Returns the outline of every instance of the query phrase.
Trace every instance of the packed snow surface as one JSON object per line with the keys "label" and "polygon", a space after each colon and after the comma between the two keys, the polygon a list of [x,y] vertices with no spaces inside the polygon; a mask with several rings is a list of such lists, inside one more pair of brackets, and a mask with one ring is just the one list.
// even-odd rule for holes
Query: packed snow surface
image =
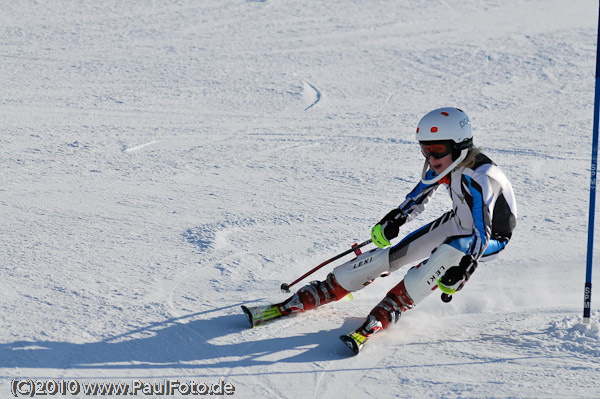
{"label": "packed snow surface", "polygon": [[[324,1],[242,0],[204,1],[40,1],[3,2],[0,18],[0,154],[2,166],[0,248],[0,397],[11,397],[15,379],[124,383],[177,381],[211,385],[223,380],[241,398],[600,398],[600,312],[594,310],[590,324],[581,323],[587,243],[598,4],[591,0]],[[423,114],[442,106],[460,107],[471,116],[476,144],[505,171],[516,191],[520,216],[512,241],[498,260],[482,265],[450,304],[443,303],[437,293],[403,316],[399,323],[371,340],[355,358],[337,337],[357,327],[391,287],[401,281],[406,269],[376,281],[347,300],[251,330],[239,305],[265,304],[288,297],[278,289],[325,260],[369,238],[370,228],[419,182],[423,159],[413,136]],[[440,189],[425,213],[400,231],[404,235],[448,210],[450,201]],[[325,277],[340,260],[293,287]],[[592,296],[593,310],[600,305],[600,292]],[[600,286],[600,270],[594,269],[594,287]]]}

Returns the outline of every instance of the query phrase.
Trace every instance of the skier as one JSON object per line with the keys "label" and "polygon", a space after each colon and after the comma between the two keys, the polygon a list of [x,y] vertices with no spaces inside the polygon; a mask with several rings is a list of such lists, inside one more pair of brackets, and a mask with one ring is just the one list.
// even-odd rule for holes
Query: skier
{"label": "skier", "polygon": [[[397,322],[402,312],[409,310],[422,301],[439,287],[442,292],[442,300],[449,301],[456,292],[462,289],[480,262],[494,259],[506,246],[516,225],[517,209],[512,186],[501,170],[473,144],[470,119],[464,111],[449,107],[434,110],[425,115],[418,124],[416,136],[425,159],[421,181],[398,207],[389,212],[371,231],[372,242],[378,247],[336,267],[322,282],[311,282],[280,304],[244,310],[254,326],[276,318],[309,310],[340,299],[364,287],[380,276],[389,274],[407,265],[423,261],[408,270],[402,281],[389,291],[380,303],[375,306],[359,328],[341,338],[356,354],[372,335]],[[446,187],[452,200],[452,209],[433,221],[409,234],[394,246],[389,242],[398,236],[400,227],[422,212],[435,191],[442,186]]]}

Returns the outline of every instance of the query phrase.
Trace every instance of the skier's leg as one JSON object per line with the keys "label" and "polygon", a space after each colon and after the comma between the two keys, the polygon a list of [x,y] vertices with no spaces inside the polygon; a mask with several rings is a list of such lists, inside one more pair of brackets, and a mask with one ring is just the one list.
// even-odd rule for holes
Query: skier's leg
{"label": "skier's leg", "polygon": [[381,249],[377,248],[360,255],[356,258],[339,266],[334,269],[333,273],[341,286],[348,291],[353,292],[360,290],[370,283],[378,277],[389,274],[390,265],[389,261],[390,255],[390,248]]}
{"label": "skier's leg", "polygon": [[413,307],[414,303],[408,294],[405,285],[403,281],[390,290],[382,301],[372,309],[366,320],[358,330],[363,336],[368,337],[379,331],[388,327],[391,322],[395,323],[399,320],[401,313]]}
{"label": "skier's leg", "polygon": [[[455,235],[460,231],[460,227],[456,222],[454,214],[451,210],[432,222],[409,234],[391,249],[389,258],[390,264],[390,271],[394,271],[406,265],[423,259],[432,254],[432,252],[450,236]],[[367,319],[358,330],[362,335],[369,336],[378,331],[387,328],[391,322],[397,322],[402,312],[411,308],[415,305],[415,301],[408,292],[405,282],[408,278],[408,285],[416,286],[411,280],[416,271],[420,269],[421,265],[428,262],[426,261],[407,272],[404,280],[388,292],[386,296],[370,313]],[[424,269],[418,273],[423,274]]]}
{"label": "skier's leg", "polygon": [[405,285],[403,281],[387,293],[386,297],[375,307],[374,307],[365,321],[359,328],[345,335],[340,336],[340,339],[357,355],[368,339],[374,334],[388,327],[391,322],[397,322],[402,312],[414,307],[414,303],[408,294]]}
{"label": "skier's leg", "polygon": [[[386,329],[391,322],[397,323],[401,313],[411,308],[431,294],[437,287],[437,281],[450,267],[458,265],[465,253],[457,248],[467,247],[470,242],[470,237],[458,237],[449,237],[445,243],[436,248],[428,259],[415,267],[408,270],[402,282],[389,291],[385,298],[371,311],[368,318],[359,330],[363,335],[368,336],[382,329]],[[494,257],[503,250],[509,239],[491,240],[482,260],[487,260]]]}
{"label": "skier's leg", "polygon": [[447,244],[443,244],[436,248],[429,259],[408,270],[403,280],[389,292],[386,296],[370,313],[367,319],[358,331],[366,337],[388,327],[391,322],[397,322],[401,313],[409,309],[427,297],[431,292],[437,288],[437,279],[443,275],[450,267],[458,265],[465,253]]}
{"label": "skier's leg", "polygon": [[387,249],[375,249],[360,255],[354,259],[335,268],[334,271],[327,276],[326,280],[321,282],[315,281],[303,287],[291,297],[278,306],[283,314],[295,313],[313,309],[328,303],[339,300],[346,296],[348,293],[358,291],[378,277],[383,274],[387,274],[389,269],[389,248]]}
{"label": "skier's leg", "polygon": [[404,266],[409,265],[413,265],[429,257],[434,249],[443,243],[448,237],[471,233],[463,230],[457,222],[453,212],[451,211],[446,213],[437,219],[418,229],[412,232],[406,236],[391,249],[389,258],[390,262],[390,272],[394,272]]}
{"label": "skier's leg", "polygon": [[[391,322],[397,322],[402,312],[406,311],[414,306],[428,295],[437,287],[437,278],[442,276],[442,272],[454,265],[458,265],[464,253],[446,244],[442,244],[435,249],[428,260],[408,270],[403,281],[393,288],[379,304],[374,307],[365,321],[359,328],[339,338],[355,353],[359,352],[367,340],[374,334],[388,327]],[[444,222],[445,218],[441,218],[436,221],[415,232],[412,238],[406,239],[394,248],[400,251],[395,253],[393,249],[389,257],[390,270],[393,271],[407,263],[406,259],[421,259],[430,253],[426,251],[430,248],[429,237],[435,242],[443,241],[443,235],[456,229],[455,223]],[[450,213],[449,220],[453,220]]]}

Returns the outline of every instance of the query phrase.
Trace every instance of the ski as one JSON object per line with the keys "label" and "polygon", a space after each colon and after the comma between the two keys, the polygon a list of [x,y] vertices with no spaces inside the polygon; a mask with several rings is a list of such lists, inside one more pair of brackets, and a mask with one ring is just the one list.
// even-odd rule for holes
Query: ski
{"label": "ski", "polygon": [[251,307],[241,306],[242,310],[246,315],[252,327],[255,327],[278,319],[284,316],[281,312],[278,305],[266,305],[262,306],[255,306]]}
{"label": "ski", "polygon": [[353,351],[356,356],[360,351],[368,339],[368,337],[364,335],[357,331],[353,331],[345,335],[340,336],[340,339],[347,345],[349,349]]}

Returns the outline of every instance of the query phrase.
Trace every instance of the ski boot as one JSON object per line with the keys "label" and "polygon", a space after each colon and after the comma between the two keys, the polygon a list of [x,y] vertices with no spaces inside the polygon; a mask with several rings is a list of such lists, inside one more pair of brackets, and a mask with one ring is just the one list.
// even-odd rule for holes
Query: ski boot
{"label": "ski boot", "polygon": [[331,272],[323,282],[314,281],[303,287],[296,293],[282,303],[263,306],[247,307],[242,305],[242,309],[246,315],[252,327],[254,327],[276,320],[283,317],[297,314],[344,298],[349,292],[340,286]]}
{"label": "ski boot", "polygon": [[340,336],[340,339],[357,355],[368,340],[375,334],[382,330],[387,328],[391,322],[396,323],[400,319],[401,313],[413,307],[414,303],[408,294],[404,285],[404,280],[391,290],[390,290],[384,299],[372,309],[367,319],[362,326],[348,334]]}

